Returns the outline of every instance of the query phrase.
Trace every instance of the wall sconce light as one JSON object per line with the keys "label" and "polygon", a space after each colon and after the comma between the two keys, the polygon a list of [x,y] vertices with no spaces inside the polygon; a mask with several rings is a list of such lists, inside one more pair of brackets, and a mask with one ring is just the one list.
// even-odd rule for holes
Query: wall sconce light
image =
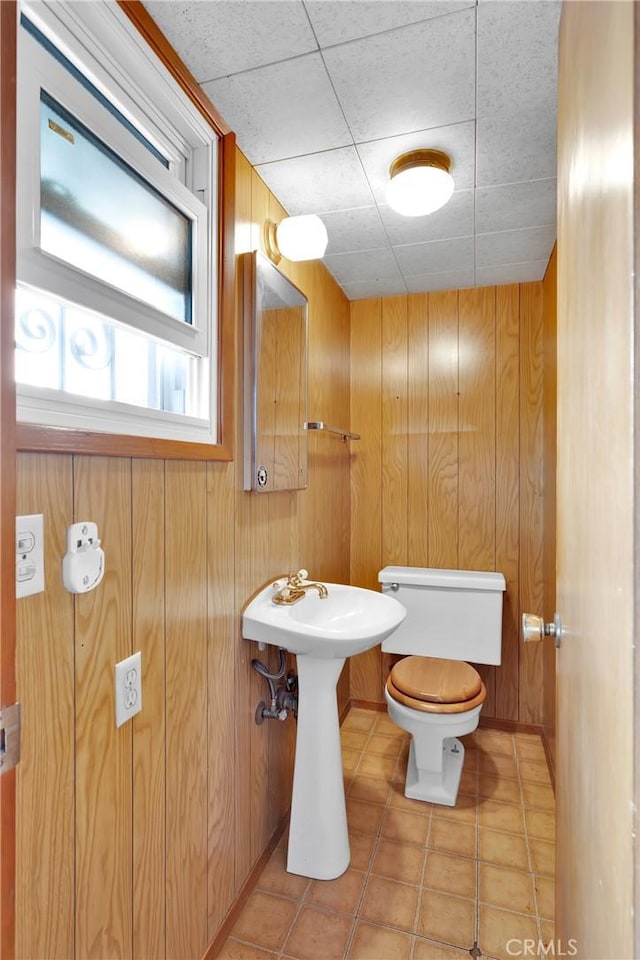
{"label": "wall sconce light", "polygon": [[404,216],[422,216],[431,213],[445,205],[453,193],[454,181],[449,171],[451,164],[449,156],[439,150],[419,149],[401,155],[394,159],[389,168],[390,179],[386,192],[387,203],[397,212]]}
{"label": "wall sconce light", "polygon": [[275,264],[283,257],[291,261],[301,261],[321,259],[324,255],[328,242],[328,235],[325,225],[317,215],[303,215],[284,218],[278,225],[268,220],[265,225],[265,243],[267,254]]}

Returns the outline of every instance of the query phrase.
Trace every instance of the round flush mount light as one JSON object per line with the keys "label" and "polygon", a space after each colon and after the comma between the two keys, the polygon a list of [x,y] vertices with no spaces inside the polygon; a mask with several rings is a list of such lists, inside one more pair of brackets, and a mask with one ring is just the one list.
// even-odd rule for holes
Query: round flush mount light
{"label": "round flush mount light", "polygon": [[454,182],[450,172],[451,161],[447,154],[437,150],[421,149],[403,154],[394,159],[389,168],[390,179],[386,193],[387,203],[397,212],[404,216],[423,216],[436,211],[447,203],[453,193]]}
{"label": "round flush mount light", "polygon": [[326,228],[322,220],[316,215],[302,215],[284,218],[277,226],[269,220],[266,225],[266,246],[269,257],[276,263],[283,257],[291,261],[305,261],[323,258],[328,242],[328,236]]}

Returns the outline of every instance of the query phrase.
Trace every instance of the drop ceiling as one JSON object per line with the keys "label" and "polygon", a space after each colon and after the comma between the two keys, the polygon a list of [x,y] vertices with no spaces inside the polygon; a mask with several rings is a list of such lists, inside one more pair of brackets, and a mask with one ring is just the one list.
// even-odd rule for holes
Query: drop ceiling
{"label": "drop ceiling", "polygon": [[[556,63],[560,3],[555,0],[348,0],[147,0],[145,6],[236,135],[239,146],[290,214],[318,213],[327,225],[329,243],[324,262],[349,299],[542,279],[556,237]],[[399,154],[421,147],[443,150],[451,156],[456,191],[445,208],[425,217],[403,218],[384,202],[389,162]]]}

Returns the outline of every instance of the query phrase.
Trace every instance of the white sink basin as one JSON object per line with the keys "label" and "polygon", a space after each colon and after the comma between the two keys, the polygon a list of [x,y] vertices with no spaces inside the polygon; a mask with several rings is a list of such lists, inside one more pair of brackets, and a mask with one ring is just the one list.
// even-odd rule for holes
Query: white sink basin
{"label": "white sink basin", "polygon": [[382,641],[405,619],[405,607],[389,595],[348,585],[327,583],[328,596],[322,599],[314,589],[291,606],[272,603],[275,592],[271,585],[260,591],[246,606],[242,620],[243,636],[248,639],[285,648],[297,656],[298,690],[298,717],[287,865],[288,872],[322,880],[334,879],[346,871],[350,861],[336,687],[346,657],[364,652]]}
{"label": "white sink basin", "polygon": [[386,638],[406,617],[406,609],[389,595],[349,585],[327,583],[328,596],[323,599],[312,589],[303,599],[291,605],[278,605],[273,603],[274,589],[270,586],[263,589],[247,606],[243,615],[243,637],[285,648],[292,653],[319,658],[344,658],[366,651]]}

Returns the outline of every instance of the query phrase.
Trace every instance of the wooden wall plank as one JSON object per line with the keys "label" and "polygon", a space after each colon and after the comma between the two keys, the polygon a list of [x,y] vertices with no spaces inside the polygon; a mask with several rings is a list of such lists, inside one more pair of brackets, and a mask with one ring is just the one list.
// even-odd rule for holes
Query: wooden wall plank
{"label": "wooden wall plank", "polygon": [[407,565],[408,494],[407,353],[407,296],[385,297],[382,302],[382,355],[381,374],[382,420],[382,536],[381,565],[394,564]]}
{"label": "wooden wall plank", "polygon": [[518,720],[519,654],[520,649],[519,586],[519,519],[520,437],[519,432],[520,410],[520,287],[516,285],[497,287],[496,294],[496,525],[496,569],[504,574],[507,585],[503,603],[502,664],[496,672],[496,717],[513,720]]}
{"label": "wooden wall plank", "polygon": [[408,521],[407,564],[414,566],[429,566],[429,339],[428,294],[415,294],[408,297],[408,503]]}
{"label": "wooden wall plank", "polygon": [[190,960],[203,954],[208,942],[207,875],[208,838],[207,815],[207,525],[206,463],[167,461],[165,465],[166,501],[165,605],[166,623],[166,754],[168,759],[166,777],[167,852],[166,857],[167,887],[167,957]]}
{"label": "wooden wall plank", "polygon": [[[381,489],[382,449],[381,373],[382,351],[382,312],[380,300],[353,301],[351,307],[351,425],[353,430],[361,435],[360,441],[353,445],[351,457],[351,583],[378,590],[377,576],[382,557],[382,493]],[[379,647],[350,659],[351,681],[351,693],[354,698],[376,700],[381,698],[382,677]]]}
{"label": "wooden wall plank", "polygon": [[[494,286],[459,291],[459,444],[458,563],[461,569],[478,570],[495,570],[496,484],[496,405],[495,388],[496,366],[496,299]],[[486,716],[495,716],[495,666],[476,663],[488,691],[483,710]]]}
{"label": "wooden wall plank", "polygon": [[[520,514],[520,603],[522,611],[537,613],[543,611],[543,469],[544,446],[542,409],[543,399],[543,337],[542,282],[521,285],[521,374],[520,413],[521,435]],[[519,667],[519,721],[531,723],[541,723],[543,718],[543,684],[542,644],[521,645]]]}
{"label": "wooden wall plank", "polygon": [[105,573],[102,583],[93,591],[75,597],[76,735],[76,956],[79,960],[132,955],[132,724],[115,727],[114,696],[114,665],[131,654],[131,460],[114,458],[78,457],[74,459],[74,519],[96,521],[105,554]]}
{"label": "wooden wall plank", "polygon": [[165,663],[165,476],[163,461],[133,460],[132,465],[132,649],[142,653],[142,677],[143,709],[133,720],[133,957],[139,960],[159,960],[166,956],[165,887],[165,822],[165,706],[166,686]]}
{"label": "wooden wall plank", "polygon": [[459,430],[458,390],[458,291],[429,293],[429,481],[428,500],[430,505],[429,516],[429,566],[439,568],[458,568],[458,452]]}
{"label": "wooden wall plank", "polygon": [[22,730],[21,759],[17,778],[15,955],[18,960],[31,960],[35,957],[66,960],[74,956],[75,920],[74,835],[75,831],[74,767],[75,763],[74,644],[74,597],[63,588],[60,572],[61,558],[66,551],[66,530],[73,517],[73,481],[70,457],[21,454],[17,458],[18,515],[44,514],[45,592],[17,601],[17,670],[18,698],[22,705]]}

